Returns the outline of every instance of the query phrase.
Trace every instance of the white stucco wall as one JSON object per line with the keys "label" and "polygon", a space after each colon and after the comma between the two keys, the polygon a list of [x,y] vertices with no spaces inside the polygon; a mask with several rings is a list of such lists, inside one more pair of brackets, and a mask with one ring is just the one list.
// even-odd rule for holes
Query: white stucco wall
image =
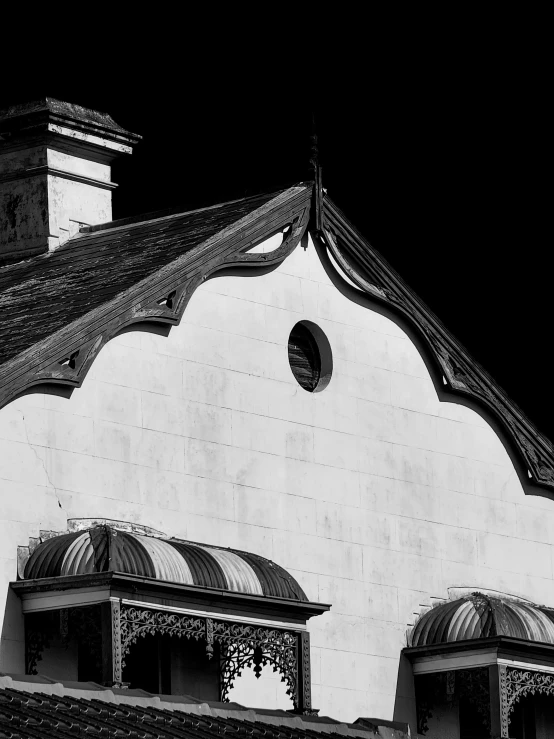
{"label": "white stucco wall", "polygon": [[[305,253],[300,247],[276,272],[257,278],[223,277],[208,282],[196,291],[180,325],[166,338],[143,333],[122,334],[103,349],[84,384],[69,400],[38,394],[25,397],[0,410],[0,614],[4,609],[8,581],[16,577],[16,550],[42,529],[65,530],[67,518],[102,517],[139,522],[181,538],[250,550],[273,559],[295,575],[311,599],[332,603],[332,612],[309,621],[312,638],[313,704],[324,714],[351,721],[360,716],[406,719],[413,709],[410,677],[398,668],[407,625],[432,598],[445,598],[449,587],[493,588],[554,606],[551,533],[554,528],[554,505],[547,499],[525,496],[508,456],[494,432],[480,416],[465,407],[439,401],[423,361],[409,337],[390,320],[351,302],[332,286],[311,245]],[[295,382],[288,363],[287,340],[293,325],[302,318],[314,321],[327,333],[334,355],[334,375],[326,391],[307,393]],[[0,671],[23,671],[23,638],[16,599],[10,595],[1,644]]]}

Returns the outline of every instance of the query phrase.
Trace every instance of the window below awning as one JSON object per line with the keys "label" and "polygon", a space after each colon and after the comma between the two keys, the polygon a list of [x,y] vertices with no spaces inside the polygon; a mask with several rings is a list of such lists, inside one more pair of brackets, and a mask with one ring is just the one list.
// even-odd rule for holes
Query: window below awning
{"label": "window below awning", "polygon": [[[306,620],[330,609],[330,605],[310,602],[295,577],[273,562],[256,554],[164,537],[130,524],[103,522],[68,533],[46,537],[30,554],[22,569],[23,578],[10,586],[20,596],[25,620],[27,673],[34,674],[47,653],[51,664],[67,663],[69,657],[59,658],[60,651],[71,645],[74,652],[73,669],[107,685],[121,685],[146,679],[142,666],[151,658],[158,661],[148,672],[175,676],[182,681],[187,677],[178,664],[201,664],[203,689],[226,701],[233,682],[245,667],[253,666],[258,677],[263,665],[270,664],[280,673],[296,711],[311,711],[310,646]],[[186,655],[181,654],[184,644],[188,650]],[[163,680],[155,690],[162,691]]]}
{"label": "window below awning", "polygon": [[537,695],[554,697],[554,610],[512,597],[475,592],[458,599],[438,604],[419,617],[408,636],[408,647],[402,651],[411,662],[416,685],[416,699],[418,710],[418,730],[424,734],[436,708],[453,711],[455,705],[459,704],[461,722],[463,705],[476,707],[492,736],[509,737],[513,718],[520,709],[520,703]]}

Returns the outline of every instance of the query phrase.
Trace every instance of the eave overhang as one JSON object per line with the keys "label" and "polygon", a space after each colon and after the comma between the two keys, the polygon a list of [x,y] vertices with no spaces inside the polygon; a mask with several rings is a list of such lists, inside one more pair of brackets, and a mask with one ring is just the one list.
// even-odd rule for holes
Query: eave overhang
{"label": "eave overhang", "polygon": [[554,497],[554,444],[540,432],[517,406],[404,281],[400,276],[357,230],[329,197],[324,197],[323,223],[317,245],[318,252],[329,276],[339,290],[353,301],[363,305],[368,304],[396,322],[410,335],[420,350],[434,383],[439,399],[464,404],[480,413],[491,424],[502,440],[514,464],[526,493]]}
{"label": "eave overhang", "polygon": [[[167,335],[171,327],[179,324],[185,309],[196,288],[212,277],[227,274],[263,274],[276,268],[296,247],[307,229],[312,189],[311,183],[301,183],[283,191],[190,212],[125,225],[107,224],[105,229],[83,234],[71,240],[55,251],[18,264],[0,268],[0,311],[6,318],[0,326],[0,408],[22,394],[39,391],[68,396],[81,385],[100,350],[110,339],[127,330],[146,330]],[[272,252],[249,254],[250,249],[289,226],[281,246]]]}
{"label": "eave overhang", "polygon": [[505,664],[518,667],[523,665],[554,672],[554,645],[534,641],[503,636],[481,638],[447,643],[405,648],[402,653],[411,661],[414,674],[423,674],[462,669],[471,669],[496,664]]}
{"label": "eave overhang", "polygon": [[331,605],[285,598],[254,595],[219,589],[164,582],[150,578],[115,572],[101,572],[84,575],[76,575],[15,581],[10,583],[10,587],[21,599],[23,613],[52,610],[103,602],[113,599],[139,603],[145,607],[159,607],[171,610],[184,610],[192,612],[203,612],[221,616],[284,622],[300,625],[305,624],[308,619],[328,611]]}

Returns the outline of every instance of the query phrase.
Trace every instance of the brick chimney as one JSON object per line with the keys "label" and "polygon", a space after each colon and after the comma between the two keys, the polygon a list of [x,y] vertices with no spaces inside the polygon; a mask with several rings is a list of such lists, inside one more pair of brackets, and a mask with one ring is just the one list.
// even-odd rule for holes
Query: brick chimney
{"label": "brick chimney", "polygon": [[123,129],[106,114],[49,98],[37,102],[13,106],[0,112],[0,264],[16,261],[55,249],[76,233],[81,225],[93,225],[112,220],[112,190],[117,186],[111,180],[111,162],[119,155],[132,153],[132,147],[142,138]]}

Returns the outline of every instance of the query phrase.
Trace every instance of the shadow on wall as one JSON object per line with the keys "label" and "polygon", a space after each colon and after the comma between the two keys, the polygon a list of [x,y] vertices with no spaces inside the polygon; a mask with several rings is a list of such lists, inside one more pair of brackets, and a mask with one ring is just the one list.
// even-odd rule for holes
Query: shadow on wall
{"label": "shadow on wall", "polygon": [[396,686],[396,692],[393,719],[395,721],[409,723],[411,732],[413,736],[417,736],[417,722],[414,679],[411,665],[408,659],[402,654],[400,658]]}
{"label": "shadow on wall", "polygon": [[20,598],[8,587],[7,593],[0,644],[0,672],[20,674],[25,674],[25,645],[24,622]]}

